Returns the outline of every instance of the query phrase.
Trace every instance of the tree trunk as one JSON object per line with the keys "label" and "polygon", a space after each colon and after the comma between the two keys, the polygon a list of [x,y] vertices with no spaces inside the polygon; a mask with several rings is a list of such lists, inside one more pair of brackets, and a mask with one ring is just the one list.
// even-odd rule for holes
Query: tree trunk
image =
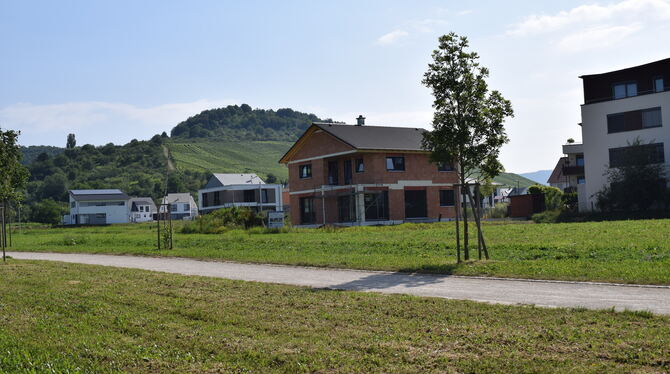
{"label": "tree trunk", "polygon": [[457,259],[457,263],[461,263],[461,258],[460,235],[460,224],[459,220],[460,212],[460,190],[458,186],[457,187],[457,192],[455,198],[456,198],[455,211],[456,234],[456,241]]}
{"label": "tree trunk", "polygon": [[461,174],[462,193],[463,199],[462,198],[463,204],[463,225],[464,223],[463,236],[464,259],[465,261],[469,260],[469,235],[468,224],[467,209],[466,194],[468,190],[468,186],[465,182],[465,178],[463,174]]}

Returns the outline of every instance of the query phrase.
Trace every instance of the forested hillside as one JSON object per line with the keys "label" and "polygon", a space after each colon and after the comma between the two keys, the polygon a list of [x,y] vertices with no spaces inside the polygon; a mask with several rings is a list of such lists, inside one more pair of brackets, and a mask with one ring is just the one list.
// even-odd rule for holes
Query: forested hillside
{"label": "forested hillside", "polygon": [[287,108],[275,110],[253,109],[247,104],[233,105],[221,108],[206,110],[180,123],[171,130],[171,137],[176,138],[214,138],[218,140],[244,140],[251,141],[255,140],[294,141],[307,129],[312,122],[323,121],[315,115],[299,112]]}
{"label": "forested hillside", "polygon": [[40,154],[45,153],[52,157],[57,155],[63,152],[64,148],[57,147],[53,146],[36,146],[21,146],[20,149],[23,155],[21,162],[23,165],[27,165],[35,161]]}
{"label": "forested hillside", "polygon": [[[131,196],[149,196],[159,200],[165,189],[166,161],[164,154],[164,143],[169,139],[156,135],[150,141],[140,141],[134,140],[125,145],[119,146],[110,144],[98,147],[89,144],[68,149],[53,157],[46,153],[41,153],[28,167],[30,175],[24,206],[34,210],[43,210],[43,204],[54,206],[53,202],[67,202],[69,189],[104,189],[119,188]],[[197,191],[206,181],[207,175],[204,171],[184,170],[173,170],[169,173],[168,192]]]}

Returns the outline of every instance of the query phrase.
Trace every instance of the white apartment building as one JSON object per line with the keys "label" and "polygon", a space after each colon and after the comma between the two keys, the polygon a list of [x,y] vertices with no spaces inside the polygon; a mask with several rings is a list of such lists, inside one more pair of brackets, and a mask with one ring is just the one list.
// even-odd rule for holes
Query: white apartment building
{"label": "white apartment building", "polygon": [[583,178],[584,184],[583,191],[578,190],[580,211],[589,211],[597,209],[595,194],[608,183],[606,172],[609,167],[615,167],[625,161],[627,147],[637,139],[641,140],[645,151],[649,152],[649,162],[665,164],[667,174],[670,158],[670,58],[646,64],[606,73],[582,76],[584,92],[584,103],[581,107],[584,171]]}

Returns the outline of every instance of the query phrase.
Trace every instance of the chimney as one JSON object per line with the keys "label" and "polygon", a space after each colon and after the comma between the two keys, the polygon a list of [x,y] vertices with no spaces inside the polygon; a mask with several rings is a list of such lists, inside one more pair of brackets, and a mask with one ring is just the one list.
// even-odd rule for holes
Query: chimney
{"label": "chimney", "polygon": [[357,126],[361,126],[365,125],[365,117],[361,116],[363,115],[358,115],[360,116],[356,119],[357,121]]}

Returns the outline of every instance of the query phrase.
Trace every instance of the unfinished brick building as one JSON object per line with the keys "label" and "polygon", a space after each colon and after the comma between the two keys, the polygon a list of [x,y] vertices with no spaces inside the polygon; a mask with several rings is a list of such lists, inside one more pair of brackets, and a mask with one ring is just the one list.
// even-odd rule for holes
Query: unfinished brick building
{"label": "unfinished brick building", "polygon": [[427,222],[454,218],[456,198],[453,185],[458,183],[457,176],[450,165],[438,165],[429,161],[429,153],[421,148],[423,129],[394,127],[366,126],[361,115],[356,125],[325,123],[313,123],[280,160],[289,170],[290,204],[291,218],[293,225],[316,226],[325,224],[346,225],[394,224],[406,222]]}

